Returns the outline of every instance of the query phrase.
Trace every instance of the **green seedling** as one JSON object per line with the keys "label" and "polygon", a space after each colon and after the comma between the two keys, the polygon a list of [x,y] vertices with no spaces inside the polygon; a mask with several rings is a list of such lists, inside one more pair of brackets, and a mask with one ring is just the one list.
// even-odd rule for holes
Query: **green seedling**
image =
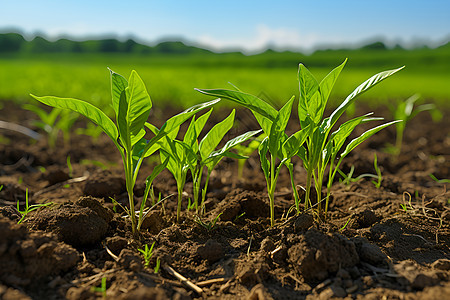
{"label": "green seedling", "polygon": [[354,178],[352,178],[353,174],[355,169],[353,165],[352,165],[348,174],[346,174],[339,169],[337,169],[337,171],[343,178],[342,182],[340,179],[340,181],[345,185],[349,185],[350,183],[357,182],[364,178],[372,178],[376,179],[380,178],[376,175],[367,173],[363,174],[360,175]]}
{"label": "green seedling", "polygon": [[77,128],[75,132],[76,134],[81,135],[85,135],[90,136],[93,143],[96,144],[98,141],[100,134],[103,133],[103,130],[98,126],[92,123],[87,123],[86,126],[86,128]]}
{"label": "green seedling", "polygon": [[341,232],[345,230],[347,226],[350,222],[352,218],[353,217],[349,217],[345,224],[338,230]]}
{"label": "green seedling", "polygon": [[[338,120],[354,101],[357,96],[403,68],[386,71],[376,74],[357,87],[328,118],[322,118],[331,91],[341,71],[346,63],[346,59],[342,64],[333,70],[319,83],[303,64],[299,64],[298,76],[300,95],[298,107],[298,112],[300,123],[302,129],[293,135],[292,141],[283,133],[292,106],[293,98],[278,112],[271,106],[257,97],[242,92],[219,89],[198,91],[206,94],[231,100],[248,108],[252,111],[261,127],[267,135],[266,140],[262,142],[260,148],[261,163],[266,178],[271,206],[271,221],[273,225],[273,193],[276,180],[279,169],[274,167],[277,157],[288,166],[291,176],[294,197],[298,204],[298,196],[296,188],[293,182],[293,169],[289,159],[294,155],[298,155],[302,160],[307,173],[305,204],[305,209],[312,207],[310,192],[313,179],[317,193],[317,214],[327,213],[330,188],[338,167],[344,157],[360,144],[378,131],[399,121],[391,122],[372,128],[350,142],[341,154],[335,165],[335,160],[346,139],[358,124],[370,121],[379,120],[381,118],[369,118],[369,114],[352,119],[343,124],[335,131],[331,131]],[[330,164],[329,181],[325,209],[321,206],[321,193],[325,170]],[[266,160],[266,153],[270,153],[270,158]],[[307,146],[302,146],[305,137]],[[299,209],[297,204],[297,213]]]}
{"label": "green seedling", "polygon": [[71,112],[55,108],[48,112],[36,105],[30,104],[26,104],[22,106],[23,108],[33,112],[41,119],[32,123],[35,124],[34,125],[43,130],[47,133],[48,137],[48,144],[51,149],[55,147],[57,138],[60,131],[63,133],[63,138],[65,143],[68,143],[70,139],[70,131],[73,125],[77,119],[78,115]]}
{"label": "green seedling", "polygon": [[153,250],[155,243],[154,241],[149,249],[148,244],[145,244],[145,245],[144,249],[138,249],[139,252],[141,252],[144,258],[144,265],[147,269],[149,267],[150,261],[153,255]]}
{"label": "green seedling", "polygon": [[[334,126],[341,116],[355,100],[357,96],[403,68],[381,72],[371,77],[356,88],[332,113],[328,118],[322,118],[331,91],[341,71],[346,64],[346,60],[333,70],[319,83],[304,65],[300,63],[298,75],[300,90],[300,99],[298,109],[301,127],[309,126],[313,127],[304,147],[298,153],[307,172],[305,203],[305,209],[311,208],[310,189],[314,180],[317,197],[316,203],[317,207],[316,212],[319,216],[327,214],[331,186],[338,168],[344,157],[348,155],[351,151],[374,134],[386,127],[399,121],[389,122],[370,129],[348,143],[344,151],[340,153],[339,158],[336,163],[337,157],[347,138],[359,124],[383,119],[370,117],[371,113],[350,120],[344,123],[332,132]],[[322,185],[327,166],[329,166],[329,174],[325,207],[322,207]]]}
{"label": "green seedling", "polygon": [[450,183],[450,179],[439,179],[435,176],[433,174],[429,174],[430,178],[432,178],[435,182],[440,183]]}
{"label": "green seedling", "polygon": [[107,285],[107,281],[106,277],[102,277],[101,284],[101,286],[99,287],[91,287],[91,291],[93,292],[97,292],[101,293],[103,298],[106,299],[106,292],[107,288],[106,283]]}
{"label": "green seedling", "polygon": [[[30,212],[38,209],[42,207],[46,207],[51,205],[54,203],[52,202],[41,204],[37,204],[29,205],[29,201],[28,188],[26,189],[25,198],[25,208],[24,210],[20,210],[20,203],[21,202],[17,201],[17,210],[21,215],[22,216],[20,220],[19,219],[18,224],[21,224],[25,219]],[[1,191],[1,187],[0,189]]]}
{"label": "green seedling", "polygon": [[219,213],[213,220],[206,222],[204,222],[197,214],[195,217],[195,221],[209,232],[213,230],[216,226],[217,221],[219,221],[222,214],[223,213]]}
{"label": "green seedling", "polygon": [[129,214],[131,222],[133,234],[138,233],[138,223],[135,212],[133,191],[139,170],[144,159],[154,153],[159,149],[157,142],[169,134],[197,112],[218,102],[220,99],[215,100],[195,106],[167,120],[149,141],[144,136],[146,135],[145,124],[149,116],[152,106],[152,102],[144,84],[136,71],[132,71],[128,81],[120,75],[110,70],[111,80],[112,106],[115,113],[116,123],[113,122],[103,111],[87,102],[81,100],[70,98],[60,98],[51,96],[39,97],[32,95],[35,99],[47,105],[58,108],[67,109],[80,113],[89,119],[101,128],[111,139],[117,148],[121,155],[124,168],[126,183],[126,187],[129,199]]}
{"label": "green seedling", "polygon": [[[212,172],[216,165],[221,161],[223,157],[244,158],[229,151],[233,148],[233,147],[247,140],[260,131],[253,131],[245,133],[229,141],[219,150],[215,150],[225,135],[233,126],[235,113],[234,109],[227,118],[213,127],[204,137],[199,143],[198,138],[208,119],[212,111],[212,109],[197,119],[194,116],[184,136],[183,141],[176,140],[177,129],[175,130],[163,140],[159,143],[161,159],[170,159],[167,167],[177,181],[178,198],[177,215],[177,222],[179,221],[181,208],[182,196],[188,171],[191,172],[193,179],[193,197],[192,204],[197,212],[204,213],[204,204],[209,180]],[[205,168],[207,172],[206,182],[202,190],[201,186],[201,179]],[[199,206],[200,190],[202,199]]]}
{"label": "green seedling", "polygon": [[72,178],[73,178],[73,168],[71,162],[71,158],[69,154],[66,159],[66,162],[68,167],[69,177]]}
{"label": "green seedling", "polygon": [[[265,137],[265,133],[263,133],[247,144],[249,145],[240,144],[236,146],[235,145],[235,149],[239,155],[247,157],[250,157],[251,154],[258,149],[261,142]],[[245,165],[246,159],[242,159],[238,160],[238,177],[242,179],[244,166]]]}
{"label": "green seedling", "polygon": [[[435,111],[438,115],[440,112],[436,108],[434,104],[425,104],[414,107],[416,101],[420,99],[420,95],[415,94],[406,100],[400,103],[395,107],[391,106],[391,110],[395,119],[402,121],[396,124],[396,138],[395,145],[393,149],[394,154],[397,156],[401,153],[401,151],[403,140],[404,132],[407,123],[419,113],[425,111]],[[442,116],[437,115],[437,118],[441,118]]]}
{"label": "green seedling", "polygon": [[377,156],[375,152],[374,157],[374,167],[377,174],[377,181],[375,181],[373,180],[372,182],[378,190],[381,187],[382,177],[381,171],[379,167],[378,168],[377,160]]}
{"label": "green seedling", "polygon": [[[266,136],[259,146],[258,151],[260,158],[261,166],[266,179],[269,201],[271,226],[275,225],[274,206],[274,195],[279,173],[283,165],[287,166],[292,176],[293,168],[291,159],[298,151],[305,140],[308,134],[309,127],[299,131],[288,137],[284,132],[291,113],[294,97],[293,97],[278,111],[266,102],[256,96],[233,90],[216,89],[212,90],[197,90],[205,94],[216,96],[236,102],[250,109],[264,132]],[[295,188],[294,194],[296,205],[299,205],[298,195]],[[295,186],[292,179],[293,188]]]}
{"label": "green seedling", "polygon": [[160,267],[160,263],[161,263],[159,258],[157,258],[156,261],[156,265],[154,269],[154,274],[158,274],[159,272]]}
{"label": "green seedling", "polygon": [[[411,195],[407,192],[404,192],[402,196],[403,201],[400,205],[404,212],[408,212],[408,209],[414,209],[412,205],[412,199]],[[408,196],[409,200],[407,201],[405,200],[405,196]]]}

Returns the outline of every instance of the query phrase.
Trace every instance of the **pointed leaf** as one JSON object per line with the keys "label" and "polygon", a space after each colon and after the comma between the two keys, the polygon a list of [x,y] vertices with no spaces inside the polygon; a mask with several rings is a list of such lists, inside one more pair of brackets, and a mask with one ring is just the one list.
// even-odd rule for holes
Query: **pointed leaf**
{"label": "pointed leaf", "polygon": [[61,98],[50,96],[39,97],[31,95],[35,99],[45,104],[50,106],[59,108],[68,109],[79,113],[86,117],[96,124],[101,127],[104,132],[110,137],[117,146],[118,131],[113,121],[104,113],[99,109],[91,104],[81,100],[70,98]]}
{"label": "pointed leaf", "polygon": [[192,120],[192,121],[185,134],[183,141],[187,144],[196,149],[194,149],[194,151],[198,151],[198,140],[197,142],[198,137],[203,129],[208,119],[211,114],[213,109],[211,108],[209,111],[201,116],[196,120],[195,119],[195,115]]}
{"label": "pointed leaf", "polygon": [[233,148],[237,145],[244,142],[253,136],[260,133],[261,131],[262,130],[258,130],[254,131],[250,131],[236,137],[230,140],[220,149],[212,152],[209,156],[205,161],[205,163],[208,163],[210,159],[212,159],[219,156],[224,156],[229,150]]}
{"label": "pointed leaf", "polygon": [[268,146],[268,137],[266,137],[261,143],[259,147],[258,146],[258,151],[260,158],[261,167],[264,173],[267,182],[270,176],[269,165],[267,158]]}
{"label": "pointed leaf", "polygon": [[317,81],[312,74],[303,64],[299,64],[298,73],[299,90],[300,94],[298,109],[298,114],[302,128],[306,120],[309,113],[310,100],[313,95],[318,91],[319,85]]}
{"label": "pointed leaf", "polygon": [[398,120],[397,120],[395,121],[389,122],[378,126],[366,131],[362,135],[357,138],[353,139],[347,146],[345,150],[341,155],[341,157],[344,157],[360,144],[379,131],[391,125],[402,121]]}
{"label": "pointed leaf", "polygon": [[145,135],[144,125],[149,116],[152,105],[152,103],[142,80],[137,73],[133,70],[130,76],[128,86],[125,90],[126,96],[124,101],[123,98],[123,91],[119,103],[119,118],[118,122],[119,126],[119,131],[122,133],[125,129],[120,130],[120,126],[124,127],[126,123],[127,138],[131,141],[131,147]]}
{"label": "pointed leaf", "polygon": [[119,110],[120,97],[123,91],[125,91],[126,87],[128,87],[128,83],[126,79],[124,77],[108,68],[110,72],[111,80],[111,86],[112,102],[112,106],[114,110],[117,119],[118,114]]}
{"label": "pointed leaf", "polygon": [[320,119],[322,118],[328,99],[332,89],[333,89],[335,83],[345,65],[347,61],[347,59],[345,59],[343,63],[334,69],[321,81],[319,85],[321,97],[322,98],[319,115],[320,115]]}
{"label": "pointed leaf", "polygon": [[326,130],[329,131],[347,108],[353,102],[356,97],[390,76],[403,69],[404,67],[400,68],[381,72],[371,77],[356,88],[341,104],[330,116],[326,125]]}
{"label": "pointed leaf", "polygon": [[204,94],[227,99],[235,102],[249,109],[253,112],[255,112],[272,121],[276,118],[277,110],[270,105],[268,103],[257,97],[243,92],[223,89],[195,89]]}
{"label": "pointed leaf", "polygon": [[[211,101],[194,106],[184,111],[183,112],[172,117],[164,123],[160,130],[157,131],[156,136],[151,139],[146,149],[150,149],[153,145],[153,144],[157,142],[171,132],[176,129],[177,133],[180,125],[192,116],[199,111],[203,109],[211,106],[219,102],[221,99],[216,99]],[[145,123],[146,127],[150,128],[152,124]]]}
{"label": "pointed leaf", "polygon": [[283,154],[283,158],[289,159],[296,155],[307,138],[310,134],[312,130],[312,126],[310,124],[309,126],[298,131],[292,135],[283,143],[282,148]]}
{"label": "pointed leaf", "polygon": [[199,150],[202,160],[206,159],[211,153],[218,145],[223,138],[226,133],[232,128],[234,121],[235,114],[235,110],[233,109],[229,116],[224,120],[213,127],[205,136],[202,140],[199,145]]}
{"label": "pointed leaf", "polygon": [[269,136],[269,152],[276,156],[281,156],[278,153],[282,144],[284,141],[284,137],[285,133],[284,132],[290,117],[292,109],[293,102],[295,98],[294,95],[279,111],[276,118],[272,124]]}

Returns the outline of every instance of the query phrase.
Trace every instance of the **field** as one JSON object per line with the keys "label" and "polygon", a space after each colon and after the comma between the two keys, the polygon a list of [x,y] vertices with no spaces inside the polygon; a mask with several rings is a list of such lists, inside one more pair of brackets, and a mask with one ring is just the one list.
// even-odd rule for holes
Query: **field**
{"label": "field", "polygon": [[[447,188],[450,180],[450,124],[449,118],[450,78],[447,46],[440,49],[398,50],[321,51],[312,55],[266,53],[249,57],[235,53],[199,56],[152,56],[116,54],[64,54],[0,55],[0,125],[0,298],[9,299],[381,299],[445,299],[450,293],[450,193]],[[288,167],[281,168],[272,200],[257,150],[248,152],[240,165],[233,155],[224,158],[211,173],[203,172],[201,186],[209,178],[203,215],[194,206],[194,169],[185,172],[185,187],[181,192],[172,173],[166,168],[153,180],[153,190],[147,189],[146,179],[170,151],[163,147],[144,161],[134,186],[130,186],[123,164],[137,165],[115,148],[127,148],[127,139],[140,132],[118,126],[120,135],[116,140],[89,132],[86,118],[78,118],[66,128],[38,125],[38,116],[22,105],[37,102],[28,94],[80,98],[101,107],[105,114],[122,118],[131,112],[119,108],[128,96],[124,91],[111,106],[111,85],[108,67],[126,77],[135,69],[145,82],[153,103],[148,121],[164,132],[164,122],[185,108],[213,99],[198,92],[193,88],[231,88],[228,82],[271,103],[278,110],[294,94],[296,98],[285,132],[290,135],[299,130],[297,66],[303,61],[319,80],[348,56],[349,61],[336,83],[325,116],[362,82],[375,73],[404,65],[408,66],[361,96],[336,125],[371,111],[389,121],[395,119],[391,108],[416,93],[422,94],[416,105],[435,104],[433,111],[422,111],[406,123],[401,152],[393,151],[397,135],[395,124],[383,129],[351,152],[339,167],[342,173],[331,180],[330,204],[326,215],[316,209],[323,203],[307,202],[308,173],[299,155],[292,158],[293,176],[300,201],[297,213]],[[249,110],[223,99],[213,110],[200,138],[237,108],[234,125],[218,146],[226,146],[225,141],[261,127]],[[137,233],[130,220],[130,202],[138,211],[148,192],[157,198],[148,198],[146,211],[151,200],[166,199],[152,208]],[[375,125],[362,123],[349,136],[344,145]],[[177,137],[182,141],[190,123],[186,119]],[[270,200],[274,201],[274,219],[271,225]],[[198,122],[208,113],[204,111],[195,115]],[[325,200],[328,180],[324,180],[322,191]],[[313,186],[310,199],[319,199]],[[146,139],[153,137],[147,125]],[[37,209],[25,214],[28,205]],[[74,115],[63,115],[67,120]]]}

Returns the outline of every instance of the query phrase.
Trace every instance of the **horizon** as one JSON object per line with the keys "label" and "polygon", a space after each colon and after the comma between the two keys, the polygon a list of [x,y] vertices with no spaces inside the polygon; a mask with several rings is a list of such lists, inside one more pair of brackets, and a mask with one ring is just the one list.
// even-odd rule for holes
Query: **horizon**
{"label": "horizon", "polygon": [[279,51],[294,51],[306,53],[321,49],[354,48],[377,41],[383,42],[388,48],[398,44],[405,48],[410,48],[419,45],[437,47],[450,41],[450,20],[446,12],[450,11],[450,2],[439,0],[428,1],[426,5],[422,1],[393,1],[381,0],[369,7],[357,0],[348,0],[337,3],[327,0],[322,0],[320,4],[315,3],[292,1],[285,1],[275,4],[269,1],[262,1],[256,6],[250,3],[231,0],[227,2],[211,3],[203,0],[186,3],[182,1],[161,2],[151,1],[146,2],[132,1],[125,3],[118,1],[92,1],[81,0],[76,2],[68,1],[57,4],[50,0],[38,1],[25,0],[19,2],[7,2],[2,4],[3,8],[0,12],[0,31],[13,30],[23,35],[27,40],[37,35],[52,41],[62,38],[66,38],[78,41],[87,39],[112,38],[122,41],[131,38],[139,43],[151,46],[164,41],[181,41],[187,44],[217,52],[239,51],[248,54],[260,53],[268,49]]}
{"label": "horizon", "polygon": [[164,38],[151,42],[143,41],[137,37],[132,35],[121,37],[116,35],[82,36],[79,37],[67,35],[63,35],[52,37],[47,36],[45,33],[38,32],[31,34],[27,34],[17,29],[4,29],[0,28],[0,34],[16,34],[20,35],[28,42],[32,42],[35,38],[39,37],[51,42],[56,42],[60,40],[67,40],[75,42],[96,41],[112,39],[122,43],[131,40],[139,44],[150,47],[154,47],[167,42],[171,42],[175,43],[180,42],[188,47],[194,47],[216,53],[226,53],[239,52],[246,55],[254,55],[266,52],[266,51],[285,52],[285,51],[304,54],[312,54],[317,51],[328,50],[356,50],[375,43],[381,43],[388,49],[392,49],[399,46],[407,50],[412,50],[424,47],[427,47],[431,49],[440,47],[450,43],[450,39],[445,39],[431,43],[427,43],[419,39],[407,45],[375,37],[371,39],[367,39],[351,44],[335,44],[319,45],[310,49],[288,48],[273,47],[270,44],[261,49],[252,51],[247,51],[237,48],[233,48],[213,49],[207,45],[199,44],[194,41],[190,41],[182,37]]}

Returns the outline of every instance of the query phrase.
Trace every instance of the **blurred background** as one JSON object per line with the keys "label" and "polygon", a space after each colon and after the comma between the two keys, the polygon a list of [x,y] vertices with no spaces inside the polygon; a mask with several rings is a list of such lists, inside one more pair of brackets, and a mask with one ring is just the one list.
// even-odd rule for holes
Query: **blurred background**
{"label": "blurred background", "polygon": [[193,88],[231,88],[230,83],[247,92],[254,94],[279,106],[293,95],[298,96],[297,70],[299,62],[305,64],[319,80],[348,57],[348,62],[339,79],[331,96],[334,105],[340,103],[355,87],[375,73],[405,65],[406,69],[360,97],[363,102],[377,104],[403,100],[418,92],[424,101],[450,107],[450,1],[379,1],[371,2],[354,0],[286,1],[219,1],[56,1],[46,0],[41,1],[2,1],[0,12],[0,101],[31,102],[30,94],[79,98],[101,106],[109,106],[110,96],[109,68],[127,77],[134,68],[138,72],[146,84],[155,106],[174,106],[185,107],[208,100]]}

